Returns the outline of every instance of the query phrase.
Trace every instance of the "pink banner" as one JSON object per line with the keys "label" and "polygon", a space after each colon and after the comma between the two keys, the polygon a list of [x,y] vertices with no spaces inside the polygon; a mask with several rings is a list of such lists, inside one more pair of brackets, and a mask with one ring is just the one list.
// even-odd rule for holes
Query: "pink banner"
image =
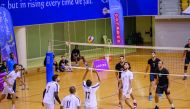
{"label": "pink banner", "polygon": [[109,70],[109,66],[107,60],[105,59],[101,59],[103,60],[97,60],[93,61],[93,68],[96,69],[97,72],[101,72],[107,70]]}

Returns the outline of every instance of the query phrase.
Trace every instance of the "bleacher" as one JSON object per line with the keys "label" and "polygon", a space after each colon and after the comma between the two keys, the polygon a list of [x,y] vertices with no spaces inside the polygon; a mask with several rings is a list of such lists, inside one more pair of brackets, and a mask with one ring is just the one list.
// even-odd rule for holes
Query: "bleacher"
{"label": "bleacher", "polygon": [[190,0],[181,0],[181,10],[183,11],[190,6]]}
{"label": "bleacher", "polygon": [[180,15],[181,13],[180,4],[180,0],[159,0],[159,4],[160,10],[159,8],[160,12],[159,10],[160,14],[161,15]]}

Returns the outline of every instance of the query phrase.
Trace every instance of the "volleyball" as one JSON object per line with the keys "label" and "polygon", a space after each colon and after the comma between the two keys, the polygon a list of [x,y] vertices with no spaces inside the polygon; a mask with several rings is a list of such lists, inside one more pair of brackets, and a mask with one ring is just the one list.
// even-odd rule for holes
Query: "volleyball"
{"label": "volleyball", "polygon": [[93,43],[94,41],[94,37],[90,35],[89,37],[88,35],[88,43]]}

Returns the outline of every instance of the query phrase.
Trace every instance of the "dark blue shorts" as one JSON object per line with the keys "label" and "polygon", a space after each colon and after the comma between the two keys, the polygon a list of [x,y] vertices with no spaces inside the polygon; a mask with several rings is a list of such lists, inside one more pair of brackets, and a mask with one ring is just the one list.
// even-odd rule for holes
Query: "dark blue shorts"
{"label": "dark blue shorts", "polygon": [[151,82],[155,80],[156,79],[156,75],[151,73],[150,76],[150,80]]}
{"label": "dark blue shorts", "polygon": [[189,58],[185,58],[185,64],[189,64],[190,63],[190,59]]}
{"label": "dark blue shorts", "polygon": [[171,93],[167,91],[168,89],[168,85],[159,86],[159,84],[156,89],[156,93],[159,94],[161,94],[166,93],[164,94],[169,95]]}

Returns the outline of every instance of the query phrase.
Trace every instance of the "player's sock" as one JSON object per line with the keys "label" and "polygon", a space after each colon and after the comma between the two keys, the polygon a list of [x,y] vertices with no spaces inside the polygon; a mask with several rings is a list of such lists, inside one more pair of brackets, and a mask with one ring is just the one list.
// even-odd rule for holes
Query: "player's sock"
{"label": "player's sock", "polygon": [[137,103],[135,99],[132,101],[135,103]]}
{"label": "player's sock", "polygon": [[15,109],[15,105],[13,104],[11,109]]}
{"label": "player's sock", "polygon": [[187,78],[187,73],[184,73],[184,77],[183,80],[186,80]]}
{"label": "player's sock", "polygon": [[137,108],[137,104],[136,100],[133,100],[134,109],[135,108]]}
{"label": "player's sock", "polygon": [[174,104],[172,102],[171,107],[174,108]]}
{"label": "player's sock", "polygon": [[184,77],[187,77],[187,73],[184,73]]}
{"label": "player's sock", "polygon": [[158,106],[158,103],[155,103],[155,106]]}
{"label": "player's sock", "polygon": [[153,97],[152,98],[152,93],[149,93],[148,99],[150,100],[148,101],[152,101]]}

